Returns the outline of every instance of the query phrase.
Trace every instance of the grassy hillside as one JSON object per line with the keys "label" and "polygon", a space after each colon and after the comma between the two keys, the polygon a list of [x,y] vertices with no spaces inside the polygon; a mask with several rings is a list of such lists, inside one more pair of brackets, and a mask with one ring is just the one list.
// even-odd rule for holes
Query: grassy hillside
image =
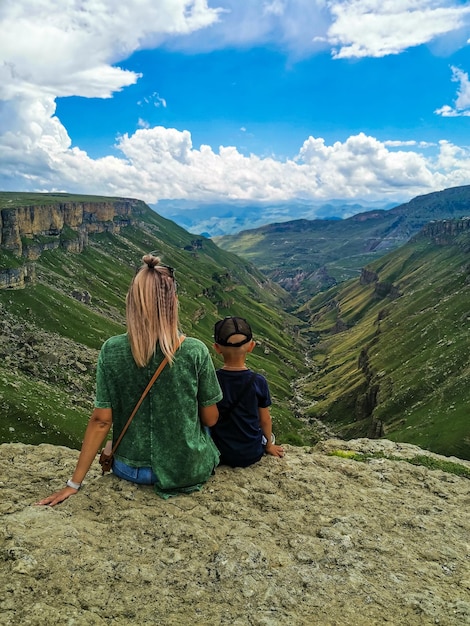
{"label": "grassy hillside", "polygon": [[452,222],[434,225],[402,247],[368,266],[361,279],[354,279],[318,295],[302,307],[301,313],[309,322],[309,330],[316,341],[311,373],[305,381],[303,392],[311,401],[307,414],[327,420],[345,437],[385,435],[388,439],[413,443],[439,453],[470,459],[470,427],[469,412],[470,400],[469,373],[470,231],[453,228]]}
{"label": "grassy hillside", "polygon": [[[144,253],[156,250],[164,263],[176,268],[183,332],[200,338],[211,348],[213,326],[216,320],[226,315],[235,314],[247,317],[251,321],[258,344],[248,363],[267,375],[272,390],[274,430],[282,442],[303,443],[312,442],[312,433],[294,417],[291,408],[291,384],[304,370],[304,346],[298,336],[299,319],[283,312],[289,296],[249,263],[219,248],[211,240],[199,239],[147,208],[139,216],[139,226],[123,228],[118,236],[107,233],[90,235],[88,245],[80,255],[59,249],[45,251],[35,263],[37,280],[23,289],[0,289],[0,310],[4,326],[0,341],[0,441],[47,442],[78,447],[92,406],[96,357],[102,342],[112,334],[125,332],[124,299],[130,280]],[[42,196],[27,194],[7,194],[12,203],[38,206]],[[6,252],[1,258],[2,269],[21,261]],[[91,294],[90,303],[78,301],[71,292]],[[90,196],[73,196],[74,201],[93,201]],[[214,355],[216,366],[222,362]]]}
{"label": "grassy hillside", "polygon": [[[2,320],[0,346],[0,441],[45,442],[78,447],[92,407],[96,361],[100,345],[111,335],[125,331],[124,299],[130,280],[144,252],[157,251],[163,262],[176,268],[183,331],[211,345],[214,321],[228,314],[242,315],[251,321],[258,344],[248,363],[268,377],[272,393],[274,429],[279,441],[307,445],[318,438],[315,420],[319,418],[344,437],[377,436],[414,443],[439,453],[470,459],[469,399],[469,253],[470,249],[469,220],[433,222],[405,245],[385,255],[379,253],[358,276],[322,292],[298,309],[294,298],[248,261],[216,246],[214,242],[192,235],[139,203],[137,225],[122,228],[119,235],[107,233],[90,235],[88,244],[80,255],[61,248],[44,251],[34,263],[36,278],[23,289],[0,289],[0,313]],[[322,245],[346,267],[355,258],[351,253],[364,235],[361,217],[350,223],[351,246],[334,236],[332,223],[322,222]],[[43,195],[39,194],[0,194],[0,204],[39,207]],[[113,199],[48,193],[43,202],[108,202]],[[10,251],[0,248],[0,269],[19,267],[25,262]],[[308,266],[309,248],[297,243],[291,251],[300,266]],[[420,200],[414,224],[426,213]],[[365,215],[369,229],[381,216]],[[396,237],[405,220],[394,226]],[[308,369],[304,366],[307,353],[310,360]],[[213,355],[215,364],[221,364],[220,357]],[[463,211],[457,200],[453,209]]]}
{"label": "grassy hillside", "polygon": [[304,302],[317,293],[335,284],[359,276],[362,267],[405,243],[429,221],[464,217],[470,215],[470,186],[462,186],[418,197],[407,203],[386,211],[380,210],[364,212],[344,220],[298,220],[270,225],[232,235],[214,238],[218,245],[251,261],[267,275]]}
{"label": "grassy hillside", "polygon": [[0,191],[0,208],[11,208],[29,206],[43,206],[68,202],[106,202],[118,200],[117,199],[103,196],[72,194],[61,192],[52,193],[16,192],[10,192]]}

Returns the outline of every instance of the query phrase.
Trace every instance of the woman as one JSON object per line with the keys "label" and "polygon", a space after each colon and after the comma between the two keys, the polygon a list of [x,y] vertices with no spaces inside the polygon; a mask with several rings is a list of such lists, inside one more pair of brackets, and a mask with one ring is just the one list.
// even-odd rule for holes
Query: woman
{"label": "woman", "polygon": [[209,478],[218,462],[219,454],[206,428],[214,425],[218,418],[217,402],[223,398],[208,350],[200,340],[187,337],[181,344],[178,329],[178,303],[173,268],[161,265],[158,257],[149,254],[143,257],[143,264],[132,281],[126,299],[127,334],[109,338],[102,346],[97,364],[95,407],[87,427],[77,465],[71,478],[63,489],[42,500],[37,504],[54,506],[77,492],[112,425],[115,442],[160,362],[167,356],[168,362],[146,396],[114,454],[113,471],[119,477],[141,484],[153,484],[157,493],[163,497],[196,490]]}

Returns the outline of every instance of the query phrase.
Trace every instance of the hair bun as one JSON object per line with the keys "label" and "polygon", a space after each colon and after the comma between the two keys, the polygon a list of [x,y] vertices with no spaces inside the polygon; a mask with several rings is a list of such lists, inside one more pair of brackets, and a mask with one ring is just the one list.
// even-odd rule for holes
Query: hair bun
{"label": "hair bun", "polygon": [[160,258],[152,255],[153,254],[148,254],[142,257],[143,264],[144,262],[150,268],[154,268],[158,265],[160,264]]}

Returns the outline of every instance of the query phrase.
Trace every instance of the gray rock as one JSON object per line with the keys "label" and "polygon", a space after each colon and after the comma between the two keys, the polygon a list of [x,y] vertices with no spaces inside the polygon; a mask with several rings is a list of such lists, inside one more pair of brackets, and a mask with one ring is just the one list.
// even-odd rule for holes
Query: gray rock
{"label": "gray rock", "polygon": [[[35,501],[62,487],[71,474],[79,452],[62,447],[7,444],[0,445],[1,505],[0,624],[18,625],[112,625],[156,624],[168,626],[197,625],[264,626],[291,625],[428,625],[459,626],[470,623],[470,567],[469,556],[470,518],[469,478],[383,458],[365,464],[327,454],[333,449],[385,452],[405,459],[425,451],[405,444],[363,439],[351,442],[327,441],[312,449],[287,446],[284,460],[265,457],[259,464],[245,469],[219,468],[201,492],[162,501],[150,487],[137,486],[110,475],[102,476],[96,461],[79,493],[55,508],[34,506]],[[467,468],[470,463],[456,460]]]}

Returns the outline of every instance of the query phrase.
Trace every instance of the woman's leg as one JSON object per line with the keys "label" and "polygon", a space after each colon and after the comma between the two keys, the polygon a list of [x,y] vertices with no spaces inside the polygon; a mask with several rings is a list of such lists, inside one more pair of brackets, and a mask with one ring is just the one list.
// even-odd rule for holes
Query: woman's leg
{"label": "woman's leg", "polygon": [[157,482],[157,478],[151,467],[140,467],[138,468],[130,466],[121,461],[114,459],[112,468],[115,475],[125,480],[139,484],[152,485]]}

